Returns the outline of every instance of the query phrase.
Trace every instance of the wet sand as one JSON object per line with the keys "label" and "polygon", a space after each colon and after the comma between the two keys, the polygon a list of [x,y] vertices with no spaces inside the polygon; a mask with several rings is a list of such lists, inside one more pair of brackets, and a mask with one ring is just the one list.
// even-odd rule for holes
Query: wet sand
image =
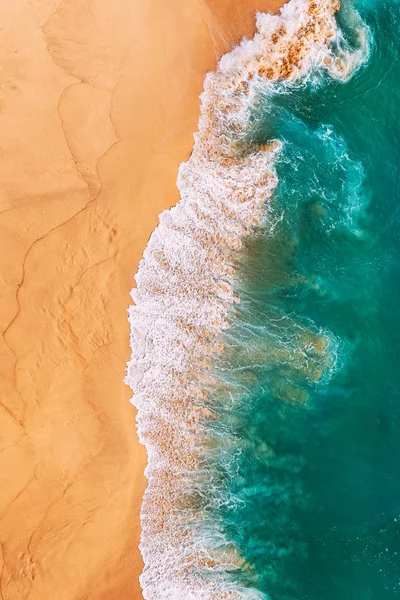
{"label": "wet sand", "polygon": [[129,352],[129,329],[125,314],[139,259],[160,212],[179,201],[175,183],[178,165],[189,156],[196,127],[203,75],[216,64],[216,57],[254,29],[254,11],[282,3],[258,0],[235,2],[216,0],[167,0],[163,2],[132,0],[82,2],[78,0],[16,0],[13,4],[1,2],[1,120],[2,160],[0,164],[1,302],[0,509],[0,600],[135,600],[141,598],[138,576],[143,566],[138,548],[140,503],[145,484],[143,471],[146,459],[144,450],[137,440],[129,389],[122,383]]}

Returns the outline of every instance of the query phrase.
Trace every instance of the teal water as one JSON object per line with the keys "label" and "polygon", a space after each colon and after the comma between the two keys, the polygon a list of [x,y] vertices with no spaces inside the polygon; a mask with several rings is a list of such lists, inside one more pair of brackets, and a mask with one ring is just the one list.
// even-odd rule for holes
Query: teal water
{"label": "teal water", "polygon": [[[400,3],[395,0],[361,0],[353,4],[370,30],[371,57],[348,82],[337,82],[325,74],[312,76],[306,84],[283,87],[263,98],[255,114],[255,139],[265,142],[275,137],[285,142],[277,167],[279,185],[271,200],[264,229],[251,239],[238,259],[240,278],[239,295],[241,302],[225,340],[227,349],[216,371],[221,381],[221,402],[217,402],[219,436],[235,440],[220,451],[225,490],[218,504],[221,531],[235,542],[248,563],[242,574],[243,582],[262,591],[273,600],[391,600],[400,597],[400,154]],[[353,34],[347,4],[337,17],[351,43]]]}

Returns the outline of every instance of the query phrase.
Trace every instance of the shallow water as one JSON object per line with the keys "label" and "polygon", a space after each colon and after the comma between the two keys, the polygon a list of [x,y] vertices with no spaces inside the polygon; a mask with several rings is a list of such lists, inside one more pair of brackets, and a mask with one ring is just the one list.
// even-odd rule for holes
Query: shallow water
{"label": "shallow water", "polygon": [[147,487],[141,508],[141,549],[145,567],[140,579],[145,600],[258,600],[391,599],[399,594],[399,535],[400,512],[398,472],[399,379],[397,375],[400,316],[397,301],[399,275],[397,186],[398,144],[397,117],[399,72],[397,35],[400,21],[400,7],[396,1],[345,1],[335,23],[336,0],[289,0],[279,16],[258,15],[256,36],[221,58],[217,71],[206,76],[198,131],[191,157],[179,169],[180,204],[163,213],[140,262],[130,313],[132,354],[125,379],[135,393],[132,400],[138,409],[138,433],[148,452]]}
{"label": "shallow water", "polygon": [[[244,583],[265,593],[273,600],[390,600],[400,597],[400,303],[400,193],[400,63],[399,59],[400,5],[396,0],[360,1],[354,4],[370,31],[371,57],[347,82],[338,82],[325,73],[312,75],[306,83],[280,86],[264,95],[254,113],[253,139],[263,143],[275,137],[285,142],[276,165],[279,183],[269,204],[264,226],[249,239],[238,257],[240,304],[231,315],[231,327],[224,335],[225,350],[214,371],[222,384],[214,399],[219,419],[213,426],[217,437],[230,440],[219,449],[220,495],[209,510],[218,517],[219,531],[235,542],[248,563],[239,576]],[[355,42],[350,4],[346,2],[337,18],[351,43]]]}

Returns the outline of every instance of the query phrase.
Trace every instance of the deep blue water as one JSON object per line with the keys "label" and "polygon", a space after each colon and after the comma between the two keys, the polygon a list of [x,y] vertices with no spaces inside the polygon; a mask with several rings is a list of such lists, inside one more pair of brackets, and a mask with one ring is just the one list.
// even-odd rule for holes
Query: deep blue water
{"label": "deep blue water", "polygon": [[[222,528],[236,543],[249,564],[242,581],[266,593],[273,600],[391,600],[400,597],[400,105],[400,3],[395,0],[361,0],[353,4],[370,30],[371,57],[346,83],[336,81],[325,73],[291,89],[286,85],[266,97],[257,109],[257,140],[264,142],[276,137],[285,143],[277,166],[279,185],[270,203],[265,227],[249,240],[240,258],[240,306],[226,337],[227,350],[218,368],[220,378],[231,385],[229,397],[222,392],[219,410],[224,428],[236,441],[224,450],[225,504],[219,507]],[[350,42],[354,36],[345,5],[338,17]]]}

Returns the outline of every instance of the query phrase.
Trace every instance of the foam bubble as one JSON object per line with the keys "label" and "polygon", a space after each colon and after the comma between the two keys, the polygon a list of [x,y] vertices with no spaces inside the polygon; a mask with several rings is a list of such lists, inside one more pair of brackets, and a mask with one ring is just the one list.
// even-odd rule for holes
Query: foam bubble
{"label": "foam bubble", "polygon": [[339,39],[334,14],[339,7],[337,0],[290,0],[277,16],[257,14],[257,34],[222,58],[215,73],[206,75],[198,130],[191,158],[179,168],[178,183],[181,199],[179,205],[161,214],[159,224],[150,239],[139,267],[132,296],[135,305],[129,308],[132,355],[128,364],[126,380],[134,392],[132,401],[138,410],[138,434],[149,455],[145,473],[148,481],[141,512],[142,537],[140,546],[145,566],[140,579],[145,600],[202,600],[232,600],[265,598],[258,590],[241,585],[240,573],[251,568],[209,518],[207,507],[213,491],[206,488],[212,478],[213,443],[207,426],[216,417],[209,392],[221,383],[212,376],[211,367],[222,350],[220,335],[229,325],[229,309],[238,299],[234,290],[235,254],[242,246],[244,238],[265,220],[265,204],[277,183],[274,165],[281,146],[278,140],[262,147],[248,142],[250,115],[262,87],[275,85],[282,80],[294,82],[321,65],[335,77],[346,77],[354,65],[339,42],[332,51],[332,42]]}

